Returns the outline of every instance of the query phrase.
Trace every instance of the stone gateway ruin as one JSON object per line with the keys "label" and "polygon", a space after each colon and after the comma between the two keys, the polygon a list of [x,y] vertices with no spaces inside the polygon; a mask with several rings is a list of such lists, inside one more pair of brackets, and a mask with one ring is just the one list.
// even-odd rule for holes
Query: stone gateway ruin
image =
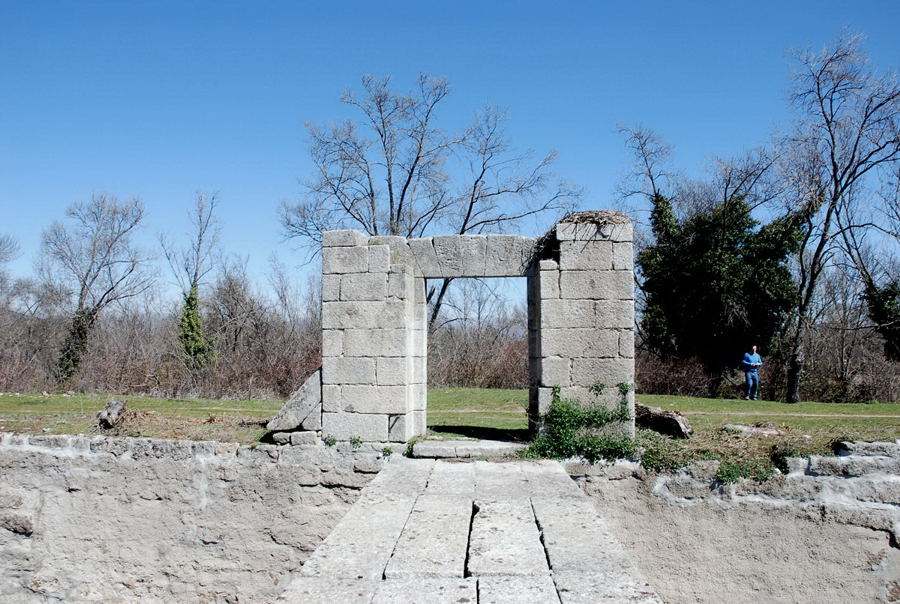
{"label": "stone gateway ruin", "polygon": [[[546,236],[536,239],[513,235],[455,235],[408,239],[394,236],[368,236],[353,230],[328,231],[323,234],[322,263],[322,364],[267,426],[272,431],[315,431],[339,441],[406,442],[425,433],[427,405],[427,324],[426,279],[520,277],[527,278],[530,428],[540,430],[540,416],[548,410],[555,386],[563,397],[615,407],[621,398],[619,384],[634,384],[633,228],[627,216],[613,211],[591,211],[566,215]],[[309,442],[315,434],[292,433],[290,441]],[[633,420],[616,427],[624,434],[633,435]],[[626,394],[629,409],[633,410],[633,391]]]}

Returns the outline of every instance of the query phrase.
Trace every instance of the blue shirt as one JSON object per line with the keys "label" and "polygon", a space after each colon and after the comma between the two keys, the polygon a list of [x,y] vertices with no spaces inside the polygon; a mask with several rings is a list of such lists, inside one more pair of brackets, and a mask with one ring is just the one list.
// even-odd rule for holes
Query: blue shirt
{"label": "blue shirt", "polygon": [[757,372],[759,366],[754,366],[754,364],[762,365],[762,360],[760,354],[752,354],[748,352],[744,354],[742,364],[744,371],[749,372]]}

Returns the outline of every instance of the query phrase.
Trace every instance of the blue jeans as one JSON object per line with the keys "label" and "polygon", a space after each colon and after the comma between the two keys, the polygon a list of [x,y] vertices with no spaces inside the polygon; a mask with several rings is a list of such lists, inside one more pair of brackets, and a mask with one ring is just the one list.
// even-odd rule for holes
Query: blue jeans
{"label": "blue jeans", "polygon": [[753,400],[758,400],[759,378],[757,371],[745,371],[745,377],[747,389],[747,397]]}

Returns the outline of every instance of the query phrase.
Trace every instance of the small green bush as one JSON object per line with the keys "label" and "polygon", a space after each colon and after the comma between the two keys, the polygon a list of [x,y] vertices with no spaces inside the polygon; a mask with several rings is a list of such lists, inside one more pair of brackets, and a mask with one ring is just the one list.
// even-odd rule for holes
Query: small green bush
{"label": "small green bush", "polygon": [[354,436],[350,438],[349,443],[352,448],[355,449],[359,448],[362,445],[363,441],[360,436]]}
{"label": "small green bush", "polygon": [[726,484],[734,483],[744,478],[751,478],[759,482],[767,480],[773,475],[774,471],[772,467],[762,463],[757,460],[743,460],[739,461],[723,461],[720,465],[715,477],[720,483]]}
{"label": "small green bush", "polygon": [[[576,456],[581,456],[592,462],[602,459],[615,459],[634,456],[635,450],[634,441],[624,437],[591,434],[587,430],[600,428],[614,422],[622,422],[630,420],[627,395],[630,390],[630,384],[619,384],[621,399],[616,409],[610,410],[598,404],[583,405],[577,401],[560,398],[559,386],[553,388],[553,398],[549,410],[542,418],[544,432],[530,444],[524,455],[528,457],[539,457],[562,458]],[[597,396],[604,391],[604,385],[599,382],[590,389]]]}

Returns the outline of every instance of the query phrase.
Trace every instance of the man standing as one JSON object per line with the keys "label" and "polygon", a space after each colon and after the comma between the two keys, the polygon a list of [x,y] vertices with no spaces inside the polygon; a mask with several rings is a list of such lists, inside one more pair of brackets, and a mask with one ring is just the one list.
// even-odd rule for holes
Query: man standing
{"label": "man standing", "polygon": [[747,389],[745,400],[758,400],[759,382],[758,369],[762,364],[761,356],[757,352],[757,345],[752,345],[750,352],[745,352],[742,362],[742,366],[745,373],[745,377]]}

